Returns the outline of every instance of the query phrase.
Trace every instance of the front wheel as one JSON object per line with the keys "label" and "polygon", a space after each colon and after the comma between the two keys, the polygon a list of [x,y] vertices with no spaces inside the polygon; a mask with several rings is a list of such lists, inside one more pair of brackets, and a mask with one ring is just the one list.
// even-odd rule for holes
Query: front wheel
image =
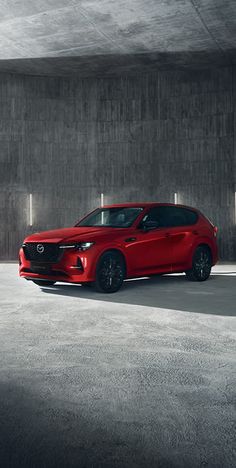
{"label": "front wheel", "polygon": [[208,279],[210,275],[211,271],[212,263],[212,259],[210,251],[208,247],[203,246],[199,246],[196,250],[193,256],[192,267],[192,269],[185,272],[186,274],[186,278],[191,281],[204,281]]}
{"label": "front wheel", "polygon": [[48,281],[44,280],[46,281],[42,280],[43,281],[37,280],[33,280],[33,282],[39,286],[52,286],[57,282],[53,281]]}
{"label": "front wheel", "polygon": [[118,291],[122,285],[125,277],[125,263],[123,257],[117,252],[112,251],[108,251],[103,254],[99,260],[97,265],[96,272],[95,289],[100,292],[108,293],[112,293]]}

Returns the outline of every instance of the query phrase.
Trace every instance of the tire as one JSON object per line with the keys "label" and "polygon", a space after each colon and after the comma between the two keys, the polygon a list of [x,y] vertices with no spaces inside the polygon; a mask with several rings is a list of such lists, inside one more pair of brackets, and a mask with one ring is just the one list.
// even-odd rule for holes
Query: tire
{"label": "tire", "polygon": [[101,257],[98,262],[96,269],[96,279],[94,284],[96,291],[106,293],[113,293],[119,290],[122,286],[125,275],[126,268],[125,267],[125,262],[122,256],[119,252],[107,251]]}
{"label": "tire", "polygon": [[188,271],[185,272],[186,276],[187,279],[191,281],[204,281],[208,279],[210,275],[211,271],[212,263],[212,258],[211,253],[208,247],[204,246],[199,246],[195,251],[193,256],[192,265],[192,269]]}
{"label": "tire", "polygon": [[45,280],[39,281],[41,280],[36,281],[38,280],[33,280],[33,284],[34,283],[39,286],[51,286],[55,284],[57,282],[53,281],[45,281],[47,280],[43,281]]}

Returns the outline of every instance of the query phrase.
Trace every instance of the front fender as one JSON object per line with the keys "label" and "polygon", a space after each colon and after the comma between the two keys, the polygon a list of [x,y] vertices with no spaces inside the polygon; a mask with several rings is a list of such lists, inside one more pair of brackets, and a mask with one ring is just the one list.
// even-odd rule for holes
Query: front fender
{"label": "front fender", "polygon": [[125,261],[126,267],[126,272],[128,276],[128,271],[129,267],[128,260],[126,253],[122,247],[122,244],[113,242],[111,243],[104,244],[97,254],[94,258],[92,263],[91,274],[93,277],[94,279],[96,274],[96,269],[97,263],[102,255],[106,252],[112,250],[118,251],[123,257]]}

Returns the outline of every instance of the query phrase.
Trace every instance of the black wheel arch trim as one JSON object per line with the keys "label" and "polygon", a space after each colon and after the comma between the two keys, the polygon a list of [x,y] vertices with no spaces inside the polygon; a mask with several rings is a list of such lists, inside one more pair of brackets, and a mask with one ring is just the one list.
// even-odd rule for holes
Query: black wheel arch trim
{"label": "black wheel arch trim", "polygon": [[193,252],[193,256],[194,254],[199,247],[202,247],[207,248],[211,256],[211,261],[213,261],[213,255],[211,246],[207,243],[201,242],[203,243],[201,243],[196,246],[195,247],[194,251]]}
{"label": "black wheel arch trim", "polygon": [[118,253],[120,255],[124,262],[125,270],[125,279],[127,276],[127,261],[125,256],[123,252],[118,248],[114,247],[115,248],[108,248],[101,253],[97,259],[96,264],[96,271],[99,263],[99,262],[104,254],[111,253]]}

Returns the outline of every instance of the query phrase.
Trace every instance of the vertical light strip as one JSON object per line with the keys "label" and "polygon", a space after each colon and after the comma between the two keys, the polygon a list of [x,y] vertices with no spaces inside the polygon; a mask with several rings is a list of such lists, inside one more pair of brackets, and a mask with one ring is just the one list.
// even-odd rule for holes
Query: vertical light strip
{"label": "vertical light strip", "polygon": [[33,224],[33,217],[32,202],[32,195],[30,192],[29,197],[29,225],[32,226]]}
{"label": "vertical light strip", "polygon": [[178,193],[175,192],[174,195],[174,203],[177,204],[178,202]]}
{"label": "vertical light strip", "polygon": [[[101,207],[105,206],[104,205],[104,195],[105,194],[101,193]],[[103,226],[104,222],[104,213],[102,210],[101,217],[101,223]]]}

